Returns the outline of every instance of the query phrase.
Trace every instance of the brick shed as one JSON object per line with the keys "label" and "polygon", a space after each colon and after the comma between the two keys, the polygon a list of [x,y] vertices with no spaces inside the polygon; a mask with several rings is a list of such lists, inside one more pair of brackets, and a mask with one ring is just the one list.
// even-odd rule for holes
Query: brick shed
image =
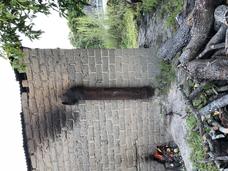
{"label": "brick shed", "polygon": [[156,77],[159,73],[159,60],[151,49],[87,49],[75,49],[71,50],[57,49],[25,49],[26,56],[25,61],[27,65],[27,80],[22,80],[22,86],[27,88],[28,91],[22,92],[22,106],[27,146],[28,165],[34,170],[45,171],[132,171],[160,171],[164,170],[163,166],[153,162],[146,162],[144,158],[148,153],[152,151],[157,143],[161,143],[170,140],[170,136],[167,131],[166,121],[161,114],[163,109],[160,97],[156,96],[150,99],[144,100],[93,101],[82,101],[76,105],[62,105],[59,97],[65,90],[73,85],[121,87],[122,86],[141,86],[150,85],[156,88]]}

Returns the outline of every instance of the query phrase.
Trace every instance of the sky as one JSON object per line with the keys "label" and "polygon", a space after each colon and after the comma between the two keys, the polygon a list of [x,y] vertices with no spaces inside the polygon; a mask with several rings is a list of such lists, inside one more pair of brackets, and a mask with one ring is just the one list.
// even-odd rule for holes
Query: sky
{"label": "sky", "polygon": [[[19,83],[15,80],[15,76],[13,71],[8,60],[4,58],[0,57],[0,111],[1,115],[0,122],[0,133],[1,137],[0,146],[0,171],[26,171],[26,165],[24,152],[23,147],[23,143],[21,121],[20,115],[21,109],[20,93],[19,88]],[[64,18],[60,18],[56,12],[52,12],[52,14],[48,16],[42,14],[38,15],[35,21],[35,26],[45,32],[40,39],[32,42],[28,39],[22,36],[22,45],[26,47],[33,48],[64,48],[68,49],[72,47],[68,38],[69,30],[67,22]]]}
{"label": "sky", "polygon": [[65,18],[61,18],[57,12],[56,11],[52,11],[51,15],[46,16],[43,14],[39,14],[35,20],[34,19],[35,25],[34,29],[40,29],[44,32],[39,39],[32,42],[29,39],[22,36],[22,44],[24,47],[37,48],[45,48],[43,49],[50,48],[62,48],[69,49],[73,47],[70,43],[69,38],[69,29],[67,25],[67,22]]}

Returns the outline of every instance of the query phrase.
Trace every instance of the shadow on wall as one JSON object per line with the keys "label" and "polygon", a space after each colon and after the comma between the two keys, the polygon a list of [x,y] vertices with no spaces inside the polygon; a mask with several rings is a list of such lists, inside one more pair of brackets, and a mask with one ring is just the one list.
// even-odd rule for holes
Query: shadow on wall
{"label": "shadow on wall", "polygon": [[76,104],[81,100],[129,100],[144,99],[148,99],[154,95],[154,88],[150,87],[151,86],[139,87],[88,87],[78,86],[74,86],[70,88],[60,97],[62,101],[62,104],[68,105],[72,105]]}
{"label": "shadow on wall", "polygon": [[[31,123],[28,124],[30,130],[33,135],[34,140],[36,140],[33,142],[38,144],[34,144],[34,147],[28,147],[34,151],[35,151],[37,146],[42,143],[46,140],[50,141],[51,140],[55,141],[55,139],[59,137],[61,134],[63,130],[69,131],[73,129],[74,123],[78,121],[79,113],[76,111],[72,110],[72,107],[62,106],[64,105],[59,105],[54,108],[50,108],[50,112],[41,113],[34,115],[30,113],[31,116],[27,116],[23,113],[21,113],[22,125],[24,129],[23,134],[24,134],[24,140],[28,141],[29,137],[27,135],[29,134],[28,129],[25,129],[26,128],[25,117],[30,117],[28,118],[32,117]],[[27,93],[27,97],[29,98],[29,89],[28,85],[24,86],[23,81],[27,81],[27,77],[26,73],[19,73],[18,71],[14,70],[17,82],[18,81],[19,81],[20,87],[20,93]],[[24,142],[25,153],[26,153],[27,146],[26,148],[26,142]]]}
{"label": "shadow on wall", "polygon": [[35,119],[32,123],[34,129],[32,130],[35,135],[35,140],[38,144],[43,142],[47,140],[50,141],[50,140],[54,141],[60,137],[62,134],[64,130],[65,132],[66,133],[62,135],[68,136],[66,132],[73,130],[74,126],[74,124],[78,121],[79,117],[79,113],[76,111],[67,111],[66,108],[62,107],[57,107],[54,109],[41,115]]}
{"label": "shadow on wall", "polygon": [[[21,119],[23,130],[23,142],[28,171],[33,170],[31,160],[31,155],[32,155],[40,148],[47,148],[49,147],[44,147],[44,143],[48,145],[53,142],[57,140],[60,136],[65,136],[66,139],[67,137],[67,133],[69,133],[69,131],[73,130],[75,123],[78,122],[79,118],[79,113],[76,111],[66,111],[66,109],[60,107],[52,110],[48,112],[41,114],[33,120],[28,124],[26,125],[25,121],[25,117],[24,113],[21,113]],[[32,140],[29,136],[29,132],[31,131],[33,135]],[[26,129],[27,126],[31,128]],[[27,130],[29,129],[30,131]]]}

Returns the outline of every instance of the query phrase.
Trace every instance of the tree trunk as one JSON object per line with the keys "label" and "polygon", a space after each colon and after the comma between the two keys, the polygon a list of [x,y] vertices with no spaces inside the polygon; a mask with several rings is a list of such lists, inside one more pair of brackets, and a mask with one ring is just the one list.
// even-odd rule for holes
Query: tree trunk
{"label": "tree trunk", "polygon": [[216,59],[214,60],[195,60],[187,64],[187,69],[190,74],[194,77],[198,79],[205,80],[228,80],[228,60],[226,59]]}
{"label": "tree trunk", "polygon": [[181,63],[181,64],[185,64],[189,61],[195,58],[199,52],[200,49],[205,45],[213,24],[214,23],[214,19],[213,15],[215,7],[218,2],[214,0],[196,0],[195,6],[192,15],[192,20],[193,26],[191,30],[191,39],[185,50],[182,54],[179,59]]}
{"label": "tree trunk", "polygon": [[193,9],[195,4],[195,0],[189,0],[185,1],[183,13],[182,11],[177,17],[177,21],[180,26],[175,35],[170,39],[166,41],[164,45],[160,48],[159,52],[159,56],[165,60],[166,61],[171,61],[176,55],[179,52],[188,44],[191,38],[190,32],[191,28],[191,24],[186,21],[186,19]]}

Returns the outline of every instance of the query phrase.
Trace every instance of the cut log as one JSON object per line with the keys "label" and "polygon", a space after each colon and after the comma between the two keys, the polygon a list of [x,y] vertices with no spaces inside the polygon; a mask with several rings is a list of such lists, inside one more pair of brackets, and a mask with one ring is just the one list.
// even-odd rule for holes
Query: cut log
{"label": "cut log", "polygon": [[210,48],[211,46],[212,45],[217,44],[223,42],[224,42],[226,31],[227,26],[226,28],[226,26],[222,25],[217,33],[211,38],[206,47],[203,51],[204,52],[202,52],[198,55],[197,59],[201,58],[208,52],[214,49]]}
{"label": "cut log", "polygon": [[193,25],[191,31],[191,39],[185,50],[181,55],[179,59],[182,65],[186,64],[188,62],[196,57],[202,47],[205,46],[208,36],[211,30],[212,26],[214,22],[214,16],[213,18],[214,10],[218,2],[214,0],[196,0],[196,1],[192,16],[192,20]]}
{"label": "cut log", "polygon": [[228,91],[228,85],[224,86],[217,88],[218,93],[219,92],[223,92]]}
{"label": "cut log", "polygon": [[192,61],[187,64],[187,69],[191,76],[197,79],[204,80],[228,80],[228,60],[226,59],[216,59],[214,60],[196,60]]}
{"label": "cut log", "polygon": [[190,32],[191,28],[190,24],[189,26],[185,21],[185,23],[181,25],[174,37],[168,40],[159,50],[158,55],[166,61],[171,61],[176,55],[179,52],[188,44],[191,38]]}
{"label": "cut log", "polygon": [[228,17],[227,19],[228,15],[228,6],[224,5],[222,5],[218,6],[215,10],[214,14],[215,22],[215,28],[217,28],[221,26],[221,25],[225,25],[228,26]]}
{"label": "cut log", "polygon": [[228,156],[218,156],[216,157],[212,157],[203,161],[203,163],[205,163],[213,161],[219,161],[217,160],[224,161],[228,161]]}
{"label": "cut log", "polygon": [[221,108],[228,105],[228,95],[224,95],[224,96],[220,98],[215,100],[207,105],[201,109],[200,109],[199,113],[202,117],[203,116],[207,115],[219,109],[220,108]]}

